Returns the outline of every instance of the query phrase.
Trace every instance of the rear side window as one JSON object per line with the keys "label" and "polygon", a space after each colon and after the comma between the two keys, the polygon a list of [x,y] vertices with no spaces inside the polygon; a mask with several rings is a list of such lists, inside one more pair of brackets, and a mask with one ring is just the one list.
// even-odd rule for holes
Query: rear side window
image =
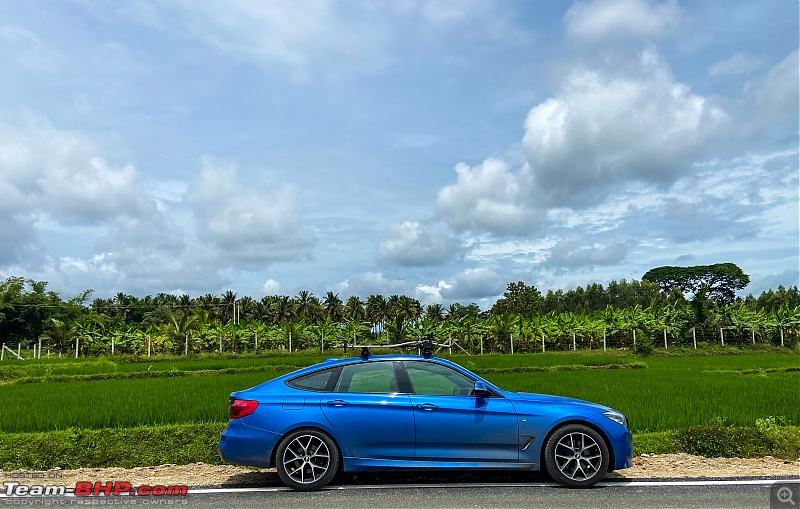
{"label": "rear side window", "polygon": [[325,392],[332,377],[338,370],[331,368],[327,369],[300,376],[287,381],[286,384],[290,387],[297,389],[319,392]]}

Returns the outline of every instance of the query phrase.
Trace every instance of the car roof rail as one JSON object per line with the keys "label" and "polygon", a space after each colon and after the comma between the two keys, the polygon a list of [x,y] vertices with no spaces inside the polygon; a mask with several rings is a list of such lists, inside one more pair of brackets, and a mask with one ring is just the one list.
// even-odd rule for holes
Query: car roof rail
{"label": "car roof rail", "polygon": [[407,347],[417,347],[421,355],[427,359],[433,357],[433,347],[441,345],[431,339],[424,339],[422,340],[410,341],[401,343],[391,344],[358,345],[345,342],[339,345],[334,346],[334,348],[343,348],[346,355],[348,348],[361,348],[361,355],[362,360],[368,360],[372,355],[372,349],[402,348]]}

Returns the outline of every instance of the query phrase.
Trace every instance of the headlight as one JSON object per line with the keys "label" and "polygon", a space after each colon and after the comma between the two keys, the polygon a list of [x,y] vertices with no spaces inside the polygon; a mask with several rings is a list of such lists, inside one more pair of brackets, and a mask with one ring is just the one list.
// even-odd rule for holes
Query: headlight
{"label": "headlight", "polygon": [[627,417],[619,412],[613,411],[608,411],[601,414],[606,417],[623,426],[627,427]]}

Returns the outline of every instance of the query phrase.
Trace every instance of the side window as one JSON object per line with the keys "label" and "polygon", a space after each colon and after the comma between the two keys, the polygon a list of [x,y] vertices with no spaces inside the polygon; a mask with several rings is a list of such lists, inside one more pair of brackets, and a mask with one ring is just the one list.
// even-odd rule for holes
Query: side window
{"label": "side window", "polygon": [[439,395],[448,395],[467,396],[471,394],[475,382],[470,378],[451,368],[433,362],[409,361],[403,362],[414,390],[414,394]]}
{"label": "side window", "polygon": [[343,366],[339,379],[334,389],[334,392],[352,393],[391,393],[398,392],[399,388],[392,361],[386,362],[367,362],[351,364]]}
{"label": "side window", "polygon": [[332,375],[338,370],[331,368],[300,376],[296,378],[287,381],[286,384],[290,387],[297,389],[320,392],[325,392]]}

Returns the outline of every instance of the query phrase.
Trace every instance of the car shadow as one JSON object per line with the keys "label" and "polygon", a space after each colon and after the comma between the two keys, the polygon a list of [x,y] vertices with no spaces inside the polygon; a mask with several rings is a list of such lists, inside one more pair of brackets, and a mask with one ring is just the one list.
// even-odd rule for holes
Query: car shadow
{"label": "car shadow", "polygon": [[[450,484],[478,484],[485,485],[553,483],[552,479],[542,472],[519,471],[429,471],[379,472],[364,472],[350,473],[340,472],[333,480],[330,486],[338,487],[379,485],[386,486]],[[228,487],[255,488],[260,487],[282,487],[283,484],[274,470],[255,471],[236,474],[229,477],[221,486]]]}

